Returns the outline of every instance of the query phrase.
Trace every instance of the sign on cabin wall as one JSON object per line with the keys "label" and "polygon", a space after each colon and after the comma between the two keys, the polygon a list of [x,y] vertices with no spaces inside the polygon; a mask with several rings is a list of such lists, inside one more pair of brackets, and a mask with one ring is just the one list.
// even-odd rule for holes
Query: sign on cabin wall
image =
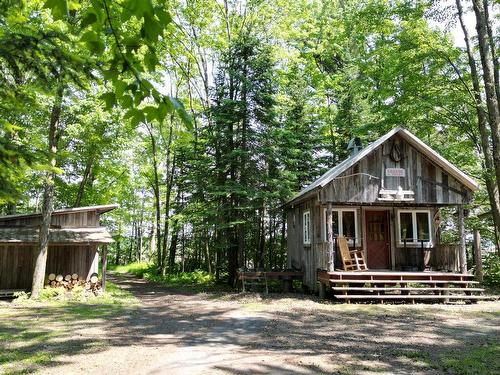
{"label": "sign on cabin wall", "polygon": [[385,171],[385,175],[388,177],[405,177],[405,169],[401,168],[386,168]]}

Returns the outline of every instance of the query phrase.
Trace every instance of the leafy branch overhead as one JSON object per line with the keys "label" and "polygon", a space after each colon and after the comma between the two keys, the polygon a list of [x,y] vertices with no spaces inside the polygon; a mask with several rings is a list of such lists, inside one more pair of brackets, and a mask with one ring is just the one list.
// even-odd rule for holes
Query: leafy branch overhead
{"label": "leafy branch overhead", "polygon": [[53,19],[61,22],[66,23],[79,44],[86,48],[93,57],[105,81],[112,85],[112,90],[100,96],[108,109],[117,105],[128,111],[125,118],[131,118],[134,125],[146,120],[150,121],[155,120],[162,122],[168,114],[176,113],[187,127],[191,129],[192,119],[178,99],[161,93],[159,88],[162,84],[161,80],[155,85],[150,75],[155,72],[160,60],[160,42],[166,37],[167,29],[173,25],[166,1],[158,1],[153,4],[152,0],[130,1],[91,0],[82,2],[63,0],[46,0],[44,7],[50,9]]}

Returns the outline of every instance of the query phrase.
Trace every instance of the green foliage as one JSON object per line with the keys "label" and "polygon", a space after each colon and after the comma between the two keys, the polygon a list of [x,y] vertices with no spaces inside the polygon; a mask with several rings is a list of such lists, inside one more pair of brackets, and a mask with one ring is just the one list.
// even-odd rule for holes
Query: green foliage
{"label": "green foliage", "polygon": [[215,281],[214,275],[210,275],[206,271],[200,270],[196,270],[192,272],[183,272],[175,274],[170,274],[163,276],[158,274],[157,267],[153,264],[141,262],[135,262],[124,265],[113,265],[109,267],[113,272],[120,274],[124,274],[128,273],[147,280],[150,281],[172,286],[195,286],[193,285],[208,286],[212,285]]}
{"label": "green foliage", "polygon": [[156,274],[150,273],[145,273],[144,278],[149,281],[160,283],[169,286],[196,286],[209,287],[214,285],[215,281],[214,275],[210,275],[205,271],[200,270],[196,270],[192,272],[184,272],[177,274],[171,274],[164,276]]}
{"label": "green foliage", "polygon": [[127,273],[132,274],[138,277],[143,278],[146,273],[150,274],[154,273],[155,267],[153,264],[142,262],[135,262],[130,264],[122,265],[110,265],[109,269],[119,274],[125,274]]}
{"label": "green foliage", "polygon": [[490,286],[500,286],[500,257],[498,253],[494,252],[491,252],[486,254],[483,258],[483,264],[484,284]]}
{"label": "green foliage", "polygon": [[452,373],[461,375],[498,374],[500,371],[500,363],[498,359],[500,356],[500,343],[497,341],[493,341],[483,346],[469,349],[468,351],[460,353],[451,353],[447,355],[440,356],[438,363],[441,368],[449,373]]}
{"label": "green foliage", "polygon": [[92,292],[86,291],[83,287],[79,286],[74,287],[70,292],[62,287],[57,288],[47,287],[43,288],[40,294],[38,301],[33,301],[30,297],[30,293],[22,292],[16,293],[14,303],[20,305],[31,305],[48,304],[52,306],[57,306],[62,307],[69,306],[73,303],[79,303],[81,309],[87,309],[94,305],[106,306],[110,305],[123,306],[132,306],[137,304],[138,300],[130,293],[118,287],[111,282],[107,282],[105,292],[96,296]]}
{"label": "green foliage", "polygon": [[[214,0],[187,2],[159,0],[81,1],[50,0],[10,1],[0,4],[0,208],[2,212],[39,210],[44,171],[48,170],[46,133],[57,86],[65,85],[60,127],[56,183],[56,208],[119,202],[120,208],[101,217],[116,241],[107,253],[113,263],[152,262],[170,273],[202,269],[220,278],[230,270],[232,279],[237,266],[280,268],[286,267],[285,218],[278,207],[295,193],[347,156],[347,141],[357,135],[367,144],[394,126],[404,125],[473,177],[484,178],[473,101],[464,85],[470,82],[464,51],[452,45],[447,35],[431,27],[429,2],[346,1],[338,2],[310,1],[228,2],[226,9]],[[452,213],[443,209],[443,242],[457,242]],[[467,219],[467,228],[481,228],[483,239],[493,239],[490,219]],[[483,189],[475,195],[473,204],[488,212],[488,196]],[[149,266],[131,270],[139,275],[156,271]]]}

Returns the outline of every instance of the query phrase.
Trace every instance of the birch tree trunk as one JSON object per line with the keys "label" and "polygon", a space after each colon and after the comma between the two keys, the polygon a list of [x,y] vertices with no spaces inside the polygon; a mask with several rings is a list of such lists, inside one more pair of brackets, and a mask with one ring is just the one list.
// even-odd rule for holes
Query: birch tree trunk
{"label": "birch tree trunk", "polygon": [[[49,242],[49,233],[51,220],[51,216],[53,211],[54,187],[55,172],[51,170],[46,173],[44,186],[42,216],[42,221],[39,233],[39,245],[35,257],[35,261],[32,284],[32,288],[31,299],[38,299],[44,283]],[[64,89],[61,83],[57,89],[55,100],[52,108],[49,129],[49,135],[48,139],[50,166],[55,169],[56,164],[57,146],[59,135],[59,131],[60,119]]]}
{"label": "birch tree trunk", "polygon": [[476,21],[476,28],[480,55],[483,72],[483,78],[486,104],[489,122],[491,130],[492,146],[492,151],[495,168],[495,172],[497,183],[500,181],[500,112],[495,82],[494,64],[491,45],[495,42],[490,40],[488,33],[488,26],[489,22],[486,11],[488,4],[486,0],[473,0],[473,5]]}
{"label": "birch tree trunk", "polygon": [[490,145],[490,140],[487,115],[485,112],[481,95],[480,79],[473,53],[469,33],[464,21],[461,0],[456,0],[456,4],[460,23],[464,37],[472,81],[476,112],[478,120],[478,128],[481,140],[481,146],[484,157],[484,177],[494,220],[496,245],[497,249],[500,249],[500,200],[498,188],[495,178],[495,167],[492,152]]}

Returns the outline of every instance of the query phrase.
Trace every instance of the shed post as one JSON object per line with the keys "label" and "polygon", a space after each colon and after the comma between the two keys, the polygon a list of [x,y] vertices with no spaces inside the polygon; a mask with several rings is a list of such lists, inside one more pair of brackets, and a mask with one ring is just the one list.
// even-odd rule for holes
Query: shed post
{"label": "shed post", "polygon": [[476,280],[482,283],[483,279],[482,260],[481,243],[480,234],[478,229],[474,229],[474,248],[475,268],[475,272]]}
{"label": "shed post", "polygon": [[329,272],[333,272],[335,267],[335,258],[333,242],[332,219],[332,204],[328,202],[326,214],[327,212],[326,219],[328,250],[329,257],[328,266],[328,270]]}
{"label": "shed post", "polygon": [[106,289],[106,279],[107,259],[107,246],[105,243],[102,247],[102,288],[104,292]]}
{"label": "shed post", "polygon": [[460,272],[462,273],[466,273],[467,271],[466,247],[465,242],[464,214],[463,205],[459,205],[458,208],[458,226],[460,241],[459,257],[460,265]]}

